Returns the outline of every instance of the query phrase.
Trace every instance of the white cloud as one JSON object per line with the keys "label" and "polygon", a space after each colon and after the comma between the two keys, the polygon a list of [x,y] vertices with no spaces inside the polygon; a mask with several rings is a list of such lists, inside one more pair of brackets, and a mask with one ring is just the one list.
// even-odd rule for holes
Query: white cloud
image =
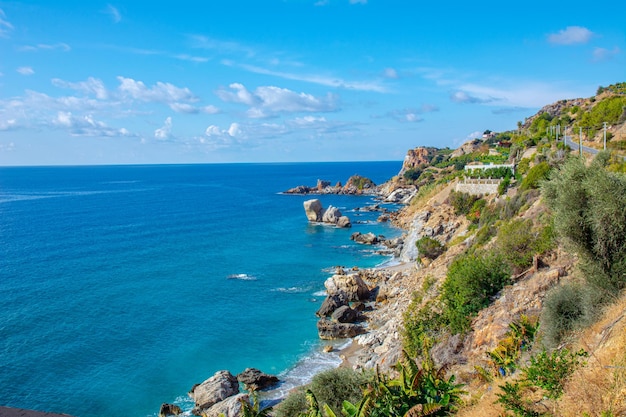
{"label": "white cloud", "polygon": [[35,72],[32,67],[24,66],[25,67],[20,67],[15,70],[20,74],[26,76],[33,75]]}
{"label": "white cloud", "polygon": [[216,107],[212,105],[205,106],[199,107],[186,103],[180,103],[176,102],[178,103],[173,103],[169,104],[170,108],[178,113],[195,114],[201,113],[208,114],[214,114],[219,113],[220,110]]}
{"label": "white cloud", "polygon": [[205,135],[209,137],[220,137],[241,138],[245,137],[245,133],[242,128],[240,124],[234,122],[230,125],[228,129],[222,129],[215,125],[211,125],[207,127],[205,131]]}
{"label": "white cloud", "polygon": [[115,137],[132,136],[126,128],[117,129],[108,127],[105,123],[94,119],[93,115],[76,116],[69,112],[59,111],[50,124],[56,127],[68,130],[72,136],[106,137]]}
{"label": "white cloud", "polygon": [[155,138],[161,140],[166,140],[170,138],[171,138],[172,124],[172,119],[171,117],[167,117],[162,127],[155,130],[154,135]]}
{"label": "white cloud", "polygon": [[458,103],[482,104],[492,102],[497,100],[490,97],[483,97],[483,98],[471,95],[465,91],[457,91],[452,93],[450,97],[451,101]]}
{"label": "white cloud", "polygon": [[224,54],[236,54],[238,55],[243,54],[249,57],[256,55],[256,51],[248,46],[240,44],[241,43],[230,41],[224,41],[212,38],[202,35],[191,35],[190,38],[192,45],[192,47],[200,49],[214,50]]}
{"label": "white cloud", "polygon": [[282,112],[329,112],[337,110],[336,99],[330,94],[323,98],[319,98],[309,94],[303,93],[299,93],[286,89],[273,86],[266,86],[258,87],[254,92],[250,92],[246,87],[238,83],[234,83],[229,86],[232,91],[221,89],[216,92],[219,98],[227,102],[232,102],[245,104],[251,107],[247,113],[249,118],[263,118],[272,116]]}
{"label": "white cloud", "polygon": [[593,50],[593,62],[597,62],[609,60],[621,53],[620,47],[615,47],[612,51],[604,48],[598,47]]}
{"label": "white cloud", "polygon": [[385,68],[383,72],[383,76],[386,78],[394,79],[398,79],[399,77],[397,71],[393,68]]}
{"label": "white cloud", "polygon": [[305,127],[309,127],[321,123],[325,123],[327,122],[326,118],[322,117],[307,116],[300,118],[296,118],[291,121],[291,123],[297,126]]}
{"label": "white cloud", "polygon": [[2,9],[0,9],[0,37],[8,37],[8,33],[13,30],[13,25],[6,19],[6,15]]}
{"label": "white cloud", "polygon": [[[15,150],[15,144],[14,142],[10,142],[6,144],[4,144],[0,143],[0,152],[10,152]],[[1,127],[0,129],[1,131]]]}
{"label": "white cloud", "polygon": [[121,94],[145,102],[157,102],[171,104],[182,101],[193,102],[197,101],[197,97],[187,88],[180,88],[168,83],[158,82],[153,86],[149,88],[142,82],[120,76],[117,77],[120,83],[118,89]]}
{"label": "white cloud", "polygon": [[[239,67],[250,72],[259,74],[268,75],[290,80],[301,81],[326,86],[351,90],[376,92],[383,93],[388,91],[386,87],[377,81],[347,81],[337,77],[324,76],[318,75],[291,73],[271,70],[251,65],[241,64]],[[225,65],[234,66],[235,64],[227,60],[221,62]]]}
{"label": "white cloud", "polygon": [[86,81],[78,82],[70,82],[66,81],[56,78],[52,79],[52,84],[58,87],[62,88],[66,88],[78,91],[88,95],[94,95],[101,100],[105,100],[109,98],[109,93],[101,80],[91,77],[89,77]]}
{"label": "white cloud", "polygon": [[117,8],[110,4],[107,4],[107,6],[105,10],[104,9],[104,13],[109,15],[112,19],[114,23],[119,23],[122,19],[122,18],[121,14]]}
{"label": "white cloud", "polygon": [[18,127],[17,120],[13,118],[5,120],[0,118],[0,131],[5,131],[12,130]]}
{"label": "white cloud", "polygon": [[576,26],[570,26],[565,29],[561,30],[557,33],[549,34],[548,37],[548,42],[554,44],[563,45],[582,44],[586,43],[591,39],[594,34],[588,29],[584,27]]}
{"label": "white cloud", "polygon": [[64,52],[67,52],[71,50],[71,48],[68,44],[64,43],[59,43],[55,44],[48,44],[26,45],[19,48],[19,50],[29,52],[35,52],[43,50],[60,50]]}

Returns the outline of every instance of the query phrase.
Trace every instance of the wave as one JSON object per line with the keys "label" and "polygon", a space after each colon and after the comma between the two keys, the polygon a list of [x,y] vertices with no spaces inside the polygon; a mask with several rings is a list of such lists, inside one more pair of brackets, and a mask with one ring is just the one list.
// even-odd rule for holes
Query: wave
{"label": "wave", "polygon": [[241,280],[246,281],[256,281],[257,279],[257,277],[243,273],[238,273],[240,274],[232,274],[227,277],[229,279]]}
{"label": "wave", "polygon": [[297,294],[309,292],[312,289],[309,287],[279,287],[272,290],[272,291],[291,294]]}

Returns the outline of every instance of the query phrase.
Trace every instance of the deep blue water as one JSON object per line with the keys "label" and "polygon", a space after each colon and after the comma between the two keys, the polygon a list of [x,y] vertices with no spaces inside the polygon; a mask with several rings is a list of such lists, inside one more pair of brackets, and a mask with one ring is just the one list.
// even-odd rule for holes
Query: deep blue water
{"label": "deep blue water", "polygon": [[314,315],[322,300],[323,281],[330,275],[329,268],[337,265],[371,267],[386,260],[351,242],[348,236],[357,231],[397,236],[398,232],[375,222],[376,214],[359,216],[350,210],[373,203],[370,197],[320,196],[323,206],[338,206],[354,221],[366,221],[347,230],[307,223],[301,203],[311,197],[279,194],[296,185],[314,185],[318,178],[342,183],[357,172],[381,184],[399,171],[401,162],[363,162],[357,163],[260,164],[0,168],[0,405],[67,413],[79,417],[156,415],[161,402],[177,402],[187,408],[186,391],[224,368],[236,374],[249,366],[280,375],[292,384],[304,380],[319,369],[333,365],[334,357],[320,354]]}

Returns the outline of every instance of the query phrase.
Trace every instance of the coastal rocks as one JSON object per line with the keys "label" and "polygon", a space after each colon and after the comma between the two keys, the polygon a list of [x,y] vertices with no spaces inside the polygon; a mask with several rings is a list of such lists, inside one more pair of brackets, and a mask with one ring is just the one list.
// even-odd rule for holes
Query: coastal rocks
{"label": "coastal rocks", "polygon": [[326,297],[320,308],[315,314],[319,317],[327,317],[331,315],[337,309],[342,306],[348,305],[348,299],[347,295],[343,292],[340,292],[333,294]]}
{"label": "coastal rocks", "polygon": [[402,204],[408,204],[412,198],[416,195],[417,192],[415,188],[408,189],[406,188],[399,188],[394,191],[385,198],[386,202]]}
{"label": "coastal rocks", "polygon": [[339,323],[323,318],[318,321],[317,326],[319,337],[324,340],[328,340],[348,338],[354,337],[365,332],[364,328],[356,324],[348,323]]}
{"label": "coastal rocks", "polygon": [[318,222],[322,220],[323,212],[322,204],[319,199],[311,199],[313,200],[308,200],[303,203],[306,216],[308,220],[314,222]]}
{"label": "coastal rocks", "polygon": [[378,188],[374,182],[368,178],[357,175],[352,175],[343,187],[340,181],[333,186],[330,185],[330,181],[318,180],[316,186],[310,186],[300,185],[283,192],[286,194],[300,194],[300,195],[315,194],[360,195],[378,195],[379,191]]}
{"label": "coastal rocks", "polygon": [[379,244],[384,237],[377,236],[371,232],[364,234],[356,232],[351,235],[350,239],[360,244],[373,245]]}
{"label": "coastal rocks", "polygon": [[208,409],[203,411],[202,417],[240,417],[242,414],[242,401],[249,402],[249,398],[248,394],[238,394],[233,396],[229,397],[222,401],[214,405]]}
{"label": "coastal rocks", "polygon": [[178,406],[173,404],[163,403],[160,408],[159,413],[159,417],[164,417],[176,415],[179,415],[183,413],[182,409]]}
{"label": "coastal rocks", "polygon": [[270,387],[280,382],[277,376],[266,374],[259,370],[254,368],[247,368],[236,377],[239,382],[243,384],[245,389],[249,391],[256,391],[265,389]]}
{"label": "coastal rocks", "polygon": [[407,171],[412,169],[416,169],[424,166],[429,165],[435,152],[436,152],[435,148],[417,147],[418,148],[411,149],[407,151],[407,155],[405,156],[401,170],[398,175],[401,176]]}
{"label": "coastal rocks", "polygon": [[239,393],[239,383],[236,377],[232,375],[229,371],[219,371],[211,377],[200,384],[194,385],[188,394],[191,399],[195,402],[195,406],[192,412],[196,415],[202,415],[203,412],[219,402]]}
{"label": "coastal rocks", "polygon": [[368,286],[358,274],[349,274],[347,275],[334,275],[327,279],[324,284],[329,297],[331,297],[337,294],[345,294],[346,300],[349,301],[362,301],[367,300],[371,297],[371,292]]}
{"label": "coastal rocks", "polygon": [[308,220],[312,222],[322,222],[335,225],[342,228],[347,228],[351,227],[351,221],[347,216],[343,216],[339,209],[331,205],[325,211],[319,199],[312,199],[304,202],[303,205]]}
{"label": "coastal rocks", "polygon": [[340,323],[353,323],[357,320],[359,316],[358,312],[347,305],[345,305],[338,308],[332,313],[331,317],[332,321]]}

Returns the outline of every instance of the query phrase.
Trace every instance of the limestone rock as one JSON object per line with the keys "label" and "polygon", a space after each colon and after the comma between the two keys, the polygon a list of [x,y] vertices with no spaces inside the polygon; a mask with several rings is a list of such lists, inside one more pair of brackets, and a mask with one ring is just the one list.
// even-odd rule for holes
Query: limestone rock
{"label": "limestone rock", "polygon": [[347,305],[344,305],[335,310],[332,314],[331,319],[334,321],[341,323],[353,323],[357,320],[358,316],[358,312]]}
{"label": "limestone rock", "polygon": [[323,318],[318,321],[317,325],[319,337],[324,340],[340,339],[354,337],[365,332],[365,330],[360,326],[356,324],[346,323],[337,323],[324,318]]}
{"label": "limestone rock", "polygon": [[348,298],[346,294],[342,291],[337,291],[339,292],[327,296],[319,310],[315,313],[319,317],[325,317],[329,316],[336,310],[340,307],[348,304]]}
{"label": "limestone rock", "polygon": [[325,210],[323,215],[322,217],[322,221],[326,223],[336,224],[338,221],[341,216],[342,218],[342,214],[339,209],[331,205]]}
{"label": "limestone rock", "polygon": [[178,406],[173,404],[163,403],[160,408],[159,415],[159,417],[165,417],[175,415],[179,415],[183,413],[182,409]]}
{"label": "limestone rock", "polygon": [[256,391],[265,389],[274,385],[279,382],[279,378],[273,375],[266,374],[259,370],[254,368],[247,368],[241,373],[237,375],[237,380],[244,384],[244,388],[249,391]]}
{"label": "limestone rock", "polygon": [[356,232],[351,235],[350,239],[358,243],[363,244],[374,245],[379,243],[380,241],[380,237],[375,235],[374,233],[370,232],[366,234],[363,234],[359,232]]}
{"label": "limestone rock", "polygon": [[350,219],[346,216],[340,216],[337,222],[337,226],[343,228],[349,228],[352,226],[351,223]]}
{"label": "limestone rock", "polygon": [[369,299],[371,295],[370,289],[360,276],[356,274],[351,274],[347,275],[334,275],[326,280],[324,284],[328,294],[333,295],[340,293],[344,293],[346,297],[347,301],[363,301]]}
{"label": "limestone rock", "polygon": [[421,166],[428,165],[432,158],[431,154],[433,153],[432,148],[431,149],[423,147],[418,147],[413,149],[408,150],[406,155],[400,172],[398,175],[401,176],[407,171],[411,169],[415,169]]}
{"label": "limestone rock", "polygon": [[308,220],[314,222],[318,222],[322,221],[322,214],[323,210],[322,205],[319,199],[312,199],[306,201],[303,203],[305,212]]}
{"label": "limestone rock", "polygon": [[224,370],[216,373],[211,377],[200,384],[194,385],[188,394],[191,399],[195,402],[195,410],[199,412],[209,408],[215,404],[229,397],[239,393],[239,384],[237,378],[228,371]]}
{"label": "limestone rock", "polygon": [[203,411],[202,416],[205,417],[218,417],[222,416],[227,417],[240,417],[242,408],[241,402],[242,400],[248,402],[250,397],[246,394],[239,394],[229,397],[222,401],[217,403],[211,407]]}

